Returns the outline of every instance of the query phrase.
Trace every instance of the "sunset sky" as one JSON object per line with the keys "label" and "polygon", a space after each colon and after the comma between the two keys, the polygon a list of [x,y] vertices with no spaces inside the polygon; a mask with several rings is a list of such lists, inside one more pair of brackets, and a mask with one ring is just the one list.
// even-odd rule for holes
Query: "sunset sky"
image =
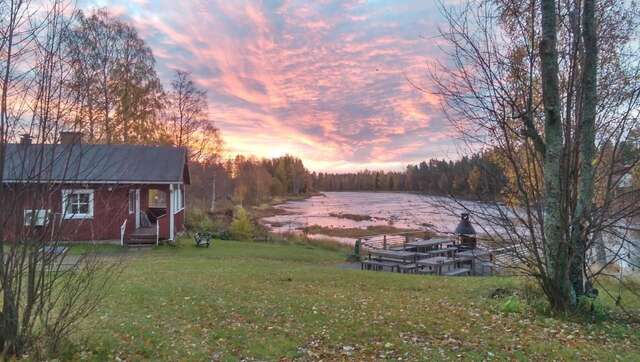
{"label": "sunset sky", "polygon": [[154,52],[160,77],[168,86],[173,68],[191,72],[198,85],[207,89],[211,116],[222,131],[228,154],[240,153],[268,157],[290,153],[301,157],[311,170],[349,171],[359,169],[400,169],[407,164],[434,157],[456,157],[455,135],[441,113],[438,98],[418,91],[405,79],[405,75],[417,83],[428,87],[427,71],[430,63],[442,55],[437,45],[437,27],[443,24],[435,1],[366,1],[362,0],[336,1],[307,0],[233,1],[120,0],[116,1],[91,1],[86,7],[109,7],[112,13],[133,23]]}

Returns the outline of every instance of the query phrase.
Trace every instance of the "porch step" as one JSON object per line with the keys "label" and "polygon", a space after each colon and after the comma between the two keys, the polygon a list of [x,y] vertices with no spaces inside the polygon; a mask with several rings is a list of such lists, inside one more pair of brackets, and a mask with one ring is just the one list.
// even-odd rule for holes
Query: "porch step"
{"label": "porch step", "polygon": [[129,246],[138,245],[155,245],[156,243],[156,239],[154,238],[152,239],[130,239],[126,240],[126,244]]}
{"label": "porch step", "polygon": [[140,245],[142,246],[155,244],[157,240],[156,227],[148,227],[146,228],[141,228],[137,229],[126,238],[126,244],[130,246],[136,245]]}

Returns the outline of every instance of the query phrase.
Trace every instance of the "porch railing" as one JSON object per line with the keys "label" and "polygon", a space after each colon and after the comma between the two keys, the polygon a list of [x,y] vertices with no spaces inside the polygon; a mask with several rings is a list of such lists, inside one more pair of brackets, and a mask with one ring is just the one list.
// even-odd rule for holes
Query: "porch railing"
{"label": "porch railing", "polygon": [[126,230],[127,220],[126,218],[120,228],[120,236],[121,246],[124,246],[124,238]]}

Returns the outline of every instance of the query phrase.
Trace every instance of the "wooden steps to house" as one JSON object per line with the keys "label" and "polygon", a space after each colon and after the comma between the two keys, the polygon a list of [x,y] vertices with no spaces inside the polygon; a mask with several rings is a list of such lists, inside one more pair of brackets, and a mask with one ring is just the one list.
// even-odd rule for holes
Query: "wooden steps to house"
{"label": "wooden steps to house", "polygon": [[129,235],[125,243],[129,246],[148,246],[155,245],[157,241],[156,227],[146,227],[144,228],[139,228]]}

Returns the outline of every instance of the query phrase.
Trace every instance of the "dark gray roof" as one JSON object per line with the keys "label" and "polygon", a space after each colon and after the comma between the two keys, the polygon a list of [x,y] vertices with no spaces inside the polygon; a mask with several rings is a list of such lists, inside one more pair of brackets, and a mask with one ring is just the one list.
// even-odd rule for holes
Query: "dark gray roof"
{"label": "dark gray roof", "polygon": [[176,183],[180,182],[189,183],[186,149],[162,146],[77,144],[66,145],[56,144],[33,144],[29,145],[19,144],[7,144],[4,168],[2,179],[6,182],[76,182],[99,183]]}

